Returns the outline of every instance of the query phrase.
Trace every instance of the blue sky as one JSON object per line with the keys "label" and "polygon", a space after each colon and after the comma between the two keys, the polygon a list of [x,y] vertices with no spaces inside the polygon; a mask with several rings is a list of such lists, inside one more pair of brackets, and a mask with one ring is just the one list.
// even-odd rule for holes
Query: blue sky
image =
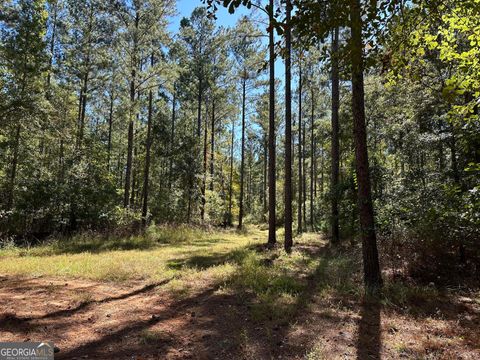
{"label": "blue sky", "polygon": [[[201,6],[205,6],[201,0],[177,0],[177,11],[178,15],[174,18],[170,26],[171,30],[175,32],[178,31],[180,20],[184,17],[189,17],[192,12],[196,7]],[[234,26],[237,20],[243,15],[247,15],[249,12],[249,10],[243,7],[239,9],[233,14],[229,14],[226,8],[220,6],[217,13],[217,23],[219,26],[223,26],[227,27]]]}
{"label": "blue sky", "polygon": [[[205,6],[201,0],[177,0],[177,15],[172,20],[169,27],[173,33],[177,33],[180,26],[181,19],[185,17],[189,17],[194,9],[199,6]],[[243,6],[237,9],[234,14],[229,14],[227,8],[219,6],[217,13],[217,26],[233,27],[241,16],[251,14],[252,11]],[[284,64],[281,58],[277,58],[275,68],[275,76],[281,80],[283,80],[284,72]],[[264,38],[265,44],[268,38]]]}

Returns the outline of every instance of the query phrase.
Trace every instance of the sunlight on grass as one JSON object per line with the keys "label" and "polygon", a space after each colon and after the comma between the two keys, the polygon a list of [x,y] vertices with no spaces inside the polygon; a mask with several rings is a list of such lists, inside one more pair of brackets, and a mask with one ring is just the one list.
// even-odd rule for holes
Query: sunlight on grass
{"label": "sunlight on grass", "polygon": [[150,229],[146,235],[119,239],[95,237],[77,236],[71,239],[61,239],[36,247],[27,248],[9,247],[0,250],[0,274],[9,274],[31,276],[48,276],[71,277],[110,281],[143,280],[157,281],[189,273],[186,269],[198,271],[233,260],[238,255],[235,251],[255,243],[254,237],[264,241],[264,235],[255,228],[245,234],[239,234],[234,231],[225,231],[207,232],[196,229],[181,228],[177,231],[170,228]]}

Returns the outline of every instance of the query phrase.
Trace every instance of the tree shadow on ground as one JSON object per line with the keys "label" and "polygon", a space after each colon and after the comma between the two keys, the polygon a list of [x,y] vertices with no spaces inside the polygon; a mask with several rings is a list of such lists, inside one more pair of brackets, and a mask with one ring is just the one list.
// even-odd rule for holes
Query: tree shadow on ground
{"label": "tree shadow on ground", "polygon": [[380,360],[381,342],[381,304],[377,299],[369,300],[365,299],[361,306],[360,314],[361,318],[359,322],[358,329],[357,352],[357,360]]}
{"label": "tree shadow on ground", "polygon": [[[341,265],[334,269],[336,254],[326,246],[313,248],[299,246],[307,261],[320,258],[319,264],[301,280],[306,282],[295,298],[294,311],[280,321],[272,317],[265,322],[254,317],[252,309],[264,301],[249,290],[230,286],[226,292],[222,287],[243,274],[236,273],[226,279],[210,284],[206,290],[199,291],[186,298],[179,300],[166,299],[166,294],[153,293],[155,286],[150,285],[132,292],[83,305],[72,311],[62,310],[46,315],[41,318],[63,318],[63,322],[56,327],[62,330],[87,326],[83,319],[72,323],[70,317],[82,311],[94,311],[95,305],[103,303],[128,301],[132,296],[146,294],[150,296],[143,312],[138,316],[126,316],[124,321],[112,328],[102,328],[97,337],[61,351],[56,358],[63,359],[86,356],[96,359],[122,359],[143,358],[250,359],[287,358],[303,358],[313,344],[325,329],[312,330],[311,323],[321,318],[326,319],[331,323],[340,323],[351,320],[357,330],[352,349],[356,349],[356,355],[359,360],[380,359],[382,351],[381,334],[381,304],[377,301],[359,302],[355,295],[340,291],[336,301],[346,303],[353,302],[351,314],[316,312],[309,306],[322,291],[334,285],[325,280],[329,276],[346,278],[350,276]],[[232,260],[240,265],[250,249],[259,251],[263,259],[272,259],[267,262],[261,261],[262,267],[269,268],[277,259],[274,253],[251,246],[246,249],[236,249],[226,254],[215,253],[209,256],[194,255],[172,260],[170,267],[176,269],[194,267],[204,270]],[[299,335],[302,341],[292,341],[291,327],[301,325],[308,333]],[[270,280],[273,284],[277,279],[283,280],[285,275],[280,273]],[[476,327],[473,321],[467,330],[474,332]],[[283,311],[282,307],[270,309],[272,313]],[[457,315],[452,310],[451,318]],[[356,313],[361,317],[357,322]]]}
{"label": "tree shadow on ground", "polygon": [[154,249],[160,249],[167,246],[171,248],[180,248],[186,246],[191,246],[197,248],[205,248],[217,243],[225,242],[222,238],[192,238],[186,237],[183,239],[174,239],[170,240],[167,238],[156,239],[141,235],[136,236],[116,237],[97,235],[88,235],[69,238],[64,238],[54,241],[40,243],[28,249],[20,247],[20,253],[23,257],[24,255],[37,256],[45,256],[86,253],[98,254],[113,251],[126,251],[135,250],[146,251]]}

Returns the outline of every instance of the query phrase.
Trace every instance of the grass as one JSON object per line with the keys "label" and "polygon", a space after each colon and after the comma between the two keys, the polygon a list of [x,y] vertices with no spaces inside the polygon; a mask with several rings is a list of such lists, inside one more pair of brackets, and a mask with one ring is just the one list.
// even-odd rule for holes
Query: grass
{"label": "grass", "polygon": [[32,276],[49,276],[111,281],[143,280],[152,281],[159,281],[177,276],[181,273],[191,276],[191,271],[196,272],[217,266],[225,266],[235,255],[235,251],[264,240],[263,235],[258,229],[252,229],[246,233],[238,233],[234,231],[223,231],[209,232],[184,227],[179,229],[151,227],[144,236],[133,236],[125,238],[108,238],[97,236],[80,235],[70,239],[53,240],[39,246],[29,248],[9,246],[0,250],[0,274]]}
{"label": "grass", "polygon": [[[295,239],[294,251],[288,256],[281,247],[268,251],[258,251],[267,238],[267,231],[254,226],[241,232],[233,230],[208,231],[190,227],[157,227],[151,226],[144,235],[119,238],[88,234],[79,235],[69,239],[54,239],[35,247],[17,247],[9,243],[0,250],[0,274],[23,276],[46,276],[120,282],[136,280],[155,282],[172,279],[164,288],[175,298],[186,298],[194,292],[216,285],[222,291],[234,293],[248,303],[253,321],[287,323],[299,310],[309,304],[314,293],[336,307],[361,298],[363,291],[361,284],[361,263],[354,253],[334,251],[325,247],[320,249],[319,245],[327,245],[318,234],[305,234]],[[439,296],[435,289],[387,282],[381,299],[384,306],[403,309],[418,301],[426,302]]]}

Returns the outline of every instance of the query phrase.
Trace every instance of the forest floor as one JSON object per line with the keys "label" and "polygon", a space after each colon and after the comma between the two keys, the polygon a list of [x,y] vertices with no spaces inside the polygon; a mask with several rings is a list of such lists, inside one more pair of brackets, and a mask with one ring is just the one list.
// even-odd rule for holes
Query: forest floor
{"label": "forest floor", "polygon": [[480,359],[480,294],[476,291],[437,289],[432,286],[420,286],[409,283],[392,283],[385,268],[386,285],[382,296],[377,299],[363,297],[358,247],[340,251],[331,249],[325,239],[315,234],[305,234],[297,239],[293,253],[287,256],[282,249],[267,250],[262,246],[267,233],[256,227],[244,232],[184,230],[152,230],[144,236],[123,238],[79,237],[69,241],[61,240],[30,248],[7,247],[0,251],[0,341],[53,341],[60,350],[55,359],[375,359]]}

